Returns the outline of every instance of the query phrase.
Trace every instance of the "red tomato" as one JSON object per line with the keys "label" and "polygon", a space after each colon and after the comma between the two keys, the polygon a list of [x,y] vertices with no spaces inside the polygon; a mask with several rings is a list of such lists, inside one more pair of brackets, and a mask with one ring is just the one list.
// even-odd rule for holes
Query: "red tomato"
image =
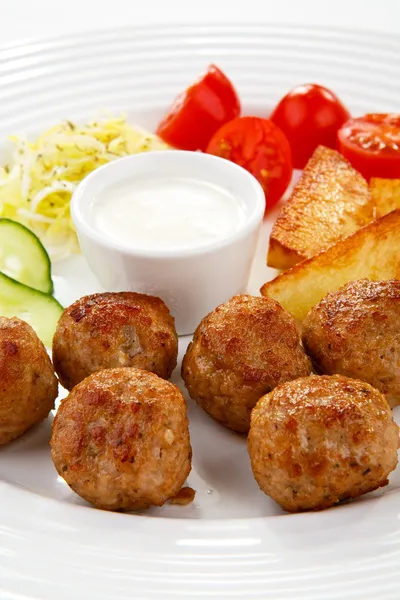
{"label": "red tomato", "polygon": [[220,128],[213,137],[207,147],[207,153],[213,154],[232,161],[246,169],[259,181],[265,192],[266,198],[266,207],[271,208],[282,196],[290,182],[292,174],[292,163],[290,146],[284,134],[272,121],[256,117],[242,117],[231,121]]}
{"label": "red tomato", "polygon": [[364,116],[350,120],[338,131],[338,149],[368,181],[371,177],[394,178],[400,178],[400,114],[368,114]]}
{"label": "red tomato", "polygon": [[171,145],[184,150],[205,150],[209,141],[218,128],[227,122],[239,116],[240,112],[240,103],[234,87],[226,76],[214,65],[210,65],[206,73],[175,100],[169,112],[158,126],[157,133],[164,141]]}
{"label": "red tomato", "polygon": [[281,129],[287,137],[291,147],[294,168],[302,169],[318,145],[322,145],[332,148],[336,148],[337,130],[350,118],[350,114],[333,92],[326,88],[315,84],[305,84],[295,88],[283,97],[272,113],[270,117]]}

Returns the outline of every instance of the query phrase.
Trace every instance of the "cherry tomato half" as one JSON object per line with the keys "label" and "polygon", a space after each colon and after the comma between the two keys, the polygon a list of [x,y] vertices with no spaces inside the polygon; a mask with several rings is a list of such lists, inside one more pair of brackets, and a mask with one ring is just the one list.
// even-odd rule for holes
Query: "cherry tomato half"
{"label": "cherry tomato half", "polygon": [[335,94],[326,88],[315,84],[305,84],[295,88],[283,97],[270,116],[271,120],[279,126],[288,139],[292,151],[293,167],[300,169],[304,167],[318,145],[322,145],[332,148],[336,148],[337,130],[350,118],[350,114]]}
{"label": "cherry tomato half", "polygon": [[239,116],[240,112],[240,103],[233,85],[220,69],[214,65],[210,65],[206,73],[175,100],[169,112],[159,125],[156,133],[167,143],[178,148],[188,150],[205,150],[209,141],[215,132],[225,123]]}
{"label": "cherry tomato half", "polygon": [[368,114],[364,116],[350,120],[338,131],[338,149],[368,181],[371,177],[394,178],[400,178],[400,114]]}
{"label": "cherry tomato half", "polygon": [[292,174],[292,163],[290,146],[285,136],[279,128],[270,120],[256,117],[242,117],[231,121],[220,128],[212,138],[207,148],[207,153],[213,154],[232,161],[249,171],[259,182],[265,191],[267,208],[271,208],[282,196],[290,182]]}

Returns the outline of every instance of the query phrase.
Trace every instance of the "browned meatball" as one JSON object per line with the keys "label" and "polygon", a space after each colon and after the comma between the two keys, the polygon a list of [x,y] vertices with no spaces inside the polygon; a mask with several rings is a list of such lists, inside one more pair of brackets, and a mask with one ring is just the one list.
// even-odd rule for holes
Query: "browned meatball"
{"label": "browned meatball", "polygon": [[203,319],[195,332],[193,341],[189,346],[183,361],[182,376],[191,397],[209,414],[224,425],[238,432],[246,432],[249,428],[251,411],[259,398],[279,384],[291,379],[309,374],[311,370],[309,361],[301,347],[299,334],[293,317],[273,299],[243,295],[234,297],[228,302],[221,305]]}
{"label": "browned meatball", "polygon": [[30,325],[20,319],[0,317],[0,444],[4,444],[21,435],[32,426],[45,419],[54,407],[54,403],[58,393],[58,383],[49,357],[44,346]]}
{"label": "browned meatball", "polygon": [[339,375],[331,376],[318,376],[314,375],[283,384],[267,395],[261,398],[252,412],[248,446],[254,475],[261,489],[279,503],[284,510],[292,512],[327,508],[347,498],[353,498],[388,484],[387,477],[397,464],[397,451],[399,443],[399,430],[392,417],[390,408],[384,396],[368,384]]}
{"label": "browned meatball", "polygon": [[132,366],[150,371],[166,379],[170,377],[177,363],[178,342],[173,318],[163,301],[156,297],[130,292],[96,294],[84,297],[65,309],[59,321],[53,340],[53,362],[62,385],[69,390],[89,375],[102,369]]}
{"label": "browned meatball", "polygon": [[363,279],[348,284],[334,292],[330,293],[311,309],[303,324],[303,341],[305,349],[311,357],[317,370],[329,374],[338,373],[368,382],[384,394],[392,407],[400,403],[400,280],[384,281],[371,281]]}
{"label": "browned meatball", "polygon": [[76,386],[60,406],[54,421],[51,442],[51,450],[53,461],[58,472],[78,495],[99,508],[110,510],[135,510],[153,505],[160,506],[178,493],[191,469],[191,450],[185,400],[177,387],[149,372],[132,368],[105,369],[92,375]]}

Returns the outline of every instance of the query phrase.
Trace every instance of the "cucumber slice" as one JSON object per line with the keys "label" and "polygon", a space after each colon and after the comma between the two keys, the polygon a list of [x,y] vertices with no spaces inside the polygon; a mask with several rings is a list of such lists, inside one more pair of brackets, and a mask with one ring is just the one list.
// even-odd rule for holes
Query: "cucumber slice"
{"label": "cucumber slice", "polygon": [[53,294],[53,283],[51,277],[51,263],[48,255],[44,247],[36,235],[26,227],[19,223],[10,219],[0,218],[0,270],[8,276],[26,285],[34,288],[48,294]]}
{"label": "cucumber slice", "polygon": [[57,323],[63,310],[62,306],[51,296],[18,282],[4,274],[0,272],[0,315],[7,317],[17,317],[29,323],[45,345],[50,348]]}

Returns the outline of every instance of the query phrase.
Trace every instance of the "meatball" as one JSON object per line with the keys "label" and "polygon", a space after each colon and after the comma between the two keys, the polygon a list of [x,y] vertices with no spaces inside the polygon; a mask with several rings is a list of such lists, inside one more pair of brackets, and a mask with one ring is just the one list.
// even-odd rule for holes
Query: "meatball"
{"label": "meatball", "polygon": [[399,430],[392,417],[390,408],[384,396],[368,384],[339,375],[329,376],[313,375],[283,384],[259,400],[252,413],[248,447],[254,476],[261,489],[289,512],[324,509],[345,499],[352,498],[386,485],[388,475],[397,465],[397,451],[399,443]]}
{"label": "meatball", "polygon": [[44,346],[32,328],[29,324],[17,318],[0,317],[0,444],[5,444],[21,435],[28,429],[46,418],[51,410],[58,395],[58,383],[49,357]]}
{"label": "meatball", "polygon": [[251,411],[259,398],[279,384],[298,377],[307,375],[311,372],[310,363],[301,346],[299,334],[293,317],[273,299],[243,295],[234,297],[228,302],[221,305],[203,319],[195,332],[193,341],[189,346],[183,361],[182,376],[190,395],[207,413],[227,427],[238,432],[247,432],[249,428]]}
{"label": "meatball", "polygon": [[185,400],[177,387],[149,372],[133,368],[105,369],[92,375],[76,386],[60,406],[53,423],[53,430],[50,444],[53,462],[58,472],[78,495],[99,508],[110,510],[133,510],[145,508],[151,505],[160,506],[178,493],[191,469],[191,450]]}
{"label": "meatball", "polygon": [[384,281],[371,281],[363,279],[348,284],[336,291],[329,294],[310,310],[303,324],[303,343],[317,370],[327,374],[341,374],[368,382],[385,395],[390,405],[394,406],[400,403],[400,280]]}
{"label": "meatball", "polygon": [[156,297],[130,292],[102,293],[83,297],[64,310],[57,327],[53,340],[53,362],[61,383],[66,389],[70,390],[90,374],[107,368],[134,367],[150,371],[166,379],[170,377],[177,363],[178,342],[173,318],[164,302]]}

